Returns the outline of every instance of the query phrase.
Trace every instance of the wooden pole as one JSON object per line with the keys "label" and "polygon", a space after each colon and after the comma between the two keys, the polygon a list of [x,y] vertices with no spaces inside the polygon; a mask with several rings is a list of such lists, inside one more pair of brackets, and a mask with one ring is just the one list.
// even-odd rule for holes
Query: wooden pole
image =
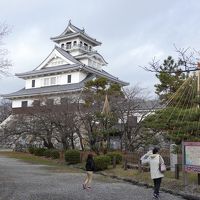
{"label": "wooden pole", "polygon": [[127,158],[125,158],[124,165],[124,170],[127,170],[128,168],[127,163],[128,165],[127,160]]}
{"label": "wooden pole", "polygon": [[116,168],[116,156],[114,156],[113,159],[113,168]]}
{"label": "wooden pole", "polygon": [[179,179],[179,172],[180,172],[179,168],[179,164],[175,164],[175,178],[178,179]]}
{"label": "wooden pole", "polygon": [[188,185],[187,174],[187,172],[185,170],[185,150],[184,143],[182,140],[182,170],[183,178],[183,182],[185,186]]}
{"label": "wooden pole", "polygon": [[198,185],[200,185],[200,173],[198,173]]}

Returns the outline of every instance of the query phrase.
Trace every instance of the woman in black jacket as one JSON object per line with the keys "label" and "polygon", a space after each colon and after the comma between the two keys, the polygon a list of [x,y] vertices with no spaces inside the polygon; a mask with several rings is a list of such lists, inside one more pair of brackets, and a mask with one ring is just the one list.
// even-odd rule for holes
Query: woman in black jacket
{"label": "woman in black jacket", "polygon": [[91,188],[91,183],[93,175],[93,173],[95,169],[95,164],[93,159],[93,155],[91,154],[89,154],[87,159],[85,168],[86,168],[87,175],[85,180],[83,184],[83,189],[90,188]]}

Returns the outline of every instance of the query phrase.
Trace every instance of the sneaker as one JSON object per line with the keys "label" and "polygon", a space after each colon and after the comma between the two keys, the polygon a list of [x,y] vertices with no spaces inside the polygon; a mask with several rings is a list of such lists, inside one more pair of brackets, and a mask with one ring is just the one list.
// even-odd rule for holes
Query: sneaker
{"label": "sneaker", "polygon": [[156,199],[159,200],[160,199],[158,195],[154,194],[152,199]]}
{"label": "sneaker", "polygon": [[85,188],[86,190],[86,185],[84,184],[82,184],[84,190]]}

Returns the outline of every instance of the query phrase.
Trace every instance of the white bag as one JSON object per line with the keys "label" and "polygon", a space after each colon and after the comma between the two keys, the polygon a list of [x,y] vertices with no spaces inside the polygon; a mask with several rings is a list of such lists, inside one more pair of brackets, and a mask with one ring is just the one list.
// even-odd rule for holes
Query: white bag
{"label": "white bag", "polygon": [[165,164],[161,162],[161,159],[159,155],[159,169],[161,173],[164,173],[166,170],[166,165]]}

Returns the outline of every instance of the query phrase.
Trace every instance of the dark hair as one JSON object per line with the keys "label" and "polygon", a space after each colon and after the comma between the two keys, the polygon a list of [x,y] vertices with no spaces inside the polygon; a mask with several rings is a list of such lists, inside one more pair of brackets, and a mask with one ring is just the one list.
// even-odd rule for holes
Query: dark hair
{"label": "dark hair", "polygon": [[154,154],[158,153],[159,149],[160,148],[155,147],[153,150],[153,154]]}
{"label": "dark hair", "polygon": [[93,159],[93,155],[92,154],[88,154],[87,160],[92,159]]}

